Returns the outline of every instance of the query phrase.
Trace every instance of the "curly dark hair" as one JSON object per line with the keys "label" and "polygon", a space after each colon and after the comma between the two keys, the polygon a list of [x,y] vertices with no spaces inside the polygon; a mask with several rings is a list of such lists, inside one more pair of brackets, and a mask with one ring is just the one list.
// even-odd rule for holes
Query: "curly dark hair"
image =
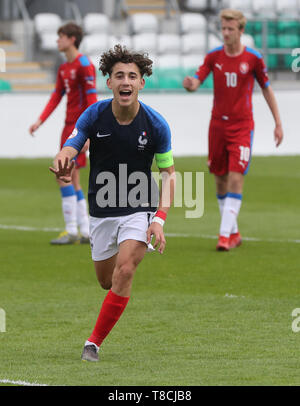
{"label": "curly dark hair", "polygon": [[113,49],[103,53],[100,60],[99,69],[102,73],[104,77],[107,74],[111,75],[114,65],[119,62],[127,64],[128,63],[135,63],[139,69],[142,77],[145,75],[150,77],[152,73],[152,67],[153,61],[148,58],[148,53],[137,52],[128,50],[124,45],[123,48],[120,44],[116,44]]}

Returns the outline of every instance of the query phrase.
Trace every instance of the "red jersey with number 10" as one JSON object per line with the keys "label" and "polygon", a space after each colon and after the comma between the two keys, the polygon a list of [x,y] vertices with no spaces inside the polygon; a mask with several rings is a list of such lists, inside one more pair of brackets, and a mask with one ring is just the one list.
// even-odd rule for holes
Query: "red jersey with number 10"
{"label": "red jersey with number 10", "polygon": [[195,75],[202,83],[210,72],[213,71],[214,87],[214,102],[212,112],[212,118],[227,120],[253,120],[252,109],[252,95],[254,84],[254,79],[256,79],[262,89],[269,85],[269,83],[266,66],[260,53],[246,46],[240,55],[231,57],[225,53],[224,46],[221,46],[207,53],[203,64],[199,68]]}
{"label": "red jersey with number 10", "polygon": [[57,74],[56,87],[48,103],[40,116],[42,122],[46,120],[48,116],[52,113],[59,103],[65,93],[67,96],[67,105],[65,122],[68,124],[76,122],[79,117],[88,106],[98,101],[97,100],[95,81],[95,68],[87,56],[79,54],[73,62],[65,62],[60,66]]}

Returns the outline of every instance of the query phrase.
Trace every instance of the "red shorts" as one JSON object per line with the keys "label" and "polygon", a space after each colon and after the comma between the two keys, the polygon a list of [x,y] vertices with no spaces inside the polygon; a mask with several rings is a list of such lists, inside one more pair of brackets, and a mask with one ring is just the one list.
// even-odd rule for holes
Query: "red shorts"
{"label": "red shorts", "polygon": [[251,152],[254,130],[254,124],[253,120],[239,121],[232,122],[221,119],[216,119],[212,118],[210,123],[209,132],[209,151],[208,164],[210,172],[218,176],[222,176],[231,171],[246,174],[248,171],[251,158]]}
{"label": "red shorts", "polygon": [[[60,148],[61,150],[63,146],[67,139],[71,134],[75,126],[75,123],[68,123],[67,125],[66,123],[61,136]],[[85,167],[86,165],[86,153],[79,153],[75,159],[75,167],[79,169]]]}

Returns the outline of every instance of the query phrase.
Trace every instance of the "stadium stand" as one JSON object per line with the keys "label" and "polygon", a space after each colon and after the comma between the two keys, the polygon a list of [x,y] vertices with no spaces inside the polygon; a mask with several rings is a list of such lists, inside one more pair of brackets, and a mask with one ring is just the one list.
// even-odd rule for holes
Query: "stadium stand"
{"label": "stadium stand", "polygon": [[247,17],[245,18],[250,18],[254,15],[253,14],[252,0],[230,0],[228,6],[233,9],[237,9],[243,12],[243,14]]}
{"label": "stadium stand", "polygon": [[[141,0],[115,0],[115,4],[119,4],[111,14],[105,13],[105,9],[88,8],[83,1],[78,0],[72,16],[75,21],[81,21],[85,34],[80,50],[91,58],[98,68],[100,55],[103,51],[119,43],[133,49],[147,51],[154,62],[154,72],[152,78],[148,79],[146,89],[180,89],[183,77],[188,73],[193,75],[207,51],[222,44],[218,14],[220,9],[226,7],[240,8],[246,15],[248,22],[242,40],[245,45],[255,48],[263,54],[269,69],[277,73],[290,71],[292,61],[291,50],[300,46],[299,0],[155,0],[151,1]],[[56,47],[57,27],[70,19],[70,14],[63,14],[61,5],[46,12],[45,5],[48,1],[43,2],[44,7],[39,10],[37,2],[33,1],[36,5],[33,16],[25,12],[26,1],[18,0],[17,4],[23,4],[25,8],[19,17],[19,23],[23,23],[24,38],[11,42],[7,63],[9,68],[6,72],[2,72],[0,78],[9,82],[13,90],[49,90],[53,84],[59,56]],[[105,79],[98,73],[98,89],[102,92],[106,91]],[[29,57],[27,52],[30,48],[34,50],[33,57]],[[30,25],[34,36],[26,35]],[[75,2],[65,1],[64,2],[75,6]],[[8,40],[13,37],[8,35]],[[12,26],[16,23],[11,21]]]}
{"label": "stadium stand", "polygon": [[207,21],[203,14],[196,13],[186,12],[179,15],[179,29],[181,34],[184,34],[194,32],[199,32],[204,33],[206,30]]}
{"label": "stadium stand", "polygon": [[87,13],[83,18],[83,24],[82,24],[84,32],[87,34],[92,34],[97,33],[102,34],[106,34],[110,32],[110,21],[108,16],[102,13]]}
{"label": "stadium stand", "polygon": [[57,15],[53,13],[38,13],[34,18],[34,25],[35,29],[38,39],[38,45],[42,51],[56,51],[57,30],[62,23],[61,18]]}

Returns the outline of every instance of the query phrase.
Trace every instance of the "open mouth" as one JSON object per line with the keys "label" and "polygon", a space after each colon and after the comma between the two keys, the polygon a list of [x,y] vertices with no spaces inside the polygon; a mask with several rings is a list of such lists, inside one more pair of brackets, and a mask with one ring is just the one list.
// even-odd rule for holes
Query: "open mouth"
{"label": "open mouth", "polygon": [[119,93],[122,98],[124,98],[129,97],[132,93],[132,91],[130,90],[121,90]]}

